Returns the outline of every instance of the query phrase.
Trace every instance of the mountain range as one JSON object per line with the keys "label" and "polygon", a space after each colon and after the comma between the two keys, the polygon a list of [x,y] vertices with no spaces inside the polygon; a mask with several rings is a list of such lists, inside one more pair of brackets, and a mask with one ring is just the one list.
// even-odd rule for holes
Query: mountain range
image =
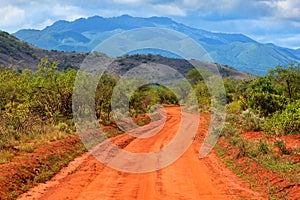
{"label": "mountain range", "polygon": [[209,54],[212,57],[213,61],[222,65],[228,65],[242,71],[260,75],[267,73],[269,69],[273,68],[277,65],[281,65],[286,66],[290,63],[298,63],[300,60],[300,49],[296,50],[280,47],[273,44],[262,44],[242,34],[217,33],[190,27],[176,22],[169,18],[163,17],[152,17],[148,18],[134,17],[127,15],[123,15],[118,17],[106,18],[97,16],[86,18],[81,18],[71,22],[62,20],[58,21],[42,30],[26,29],[21,30],[13,34],[15,36],[20,39],[38,47],[49,50],[55,50],[69,52],[89,52],[95,48],[99,43],[115,34],[125,31],[140,28],[149,27],[168,28],[185,34],[198,42]]}
{"label": "mountain range", "polygon": [[[0,69],[9,67],[15,70],[22,71],[25,69],[38,70],[38,64],[42,58],[46,57],[51,61],[58,61],[59,65],[58,66],[59,70],[64,70],[70,68],[79,69],[84,60],[90,53],[66,52],[62,52],[54,50],[46,50],[35,47],[25,42],[21,41],[15,37],[5,32],[0,31]],[[164,65],[168,65],[184,76],[187,72],[195,67],[205,69],[214,73],[216,65],[209,63],[202,62],[195,60],[190,60],[188,61],[184,59],[169,58],[158,55],[153,55],[149,54],[145,55],[140,55],[137,54],[133,55],[126,55],[122,57],[118,57],[109,67],[109,71],[117,75],[121,75],[125,73],[136,66],[147,63],[155,63]],[[223,66],[217,65],[219,71],[222,77],[229,77],[235,79],[244,79],[253,77],[250,74],[237,71],[237,70]],[[97,54],[93,54],[93,58],[98,56]]]}

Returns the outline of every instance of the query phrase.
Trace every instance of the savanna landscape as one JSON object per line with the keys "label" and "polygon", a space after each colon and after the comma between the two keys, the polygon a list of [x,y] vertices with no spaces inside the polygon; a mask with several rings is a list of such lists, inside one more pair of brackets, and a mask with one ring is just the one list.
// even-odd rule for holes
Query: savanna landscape
{"label": "savanna landscape", "polygon": [[[40,30],[20,29],[12,33],[0,31],[0,199],[190,199],[300,199],[300,63],[299,50],[256,41],[244,34],[215,32],[190,27],[166,17],[133,17],[128,14],[116,17],[93,17],[79,18],[73,21],[59,20]],[[179,56],[174,53],[148,47],[131,51],[114,57],[97,50],[97,45],[118,34],[125,35],[132,30],[150,28],[177,31],[198,43],[209,56],[211,60],[201,60]],[[174,148],[164,154],[157,154],[149,159],[141,156],[138,161],[128,156],[123,164],[122,151],[143,155],[152,152],[164,152],[174,140],[179,141]],[[157,81],[142,84],[130,93],[125,87],[139,83],[142,74],[147,72],[150,78],[159,75]],[[118,95],[128,98],[128,104],[123,98],[117,99],[117,107],[113,98],[117,87],[124,88]],[[103,59],[110,60],[104,71],[97,71],[96,65],[106,65]],[[147,71],[139,73],[132,71],[140,66],[146,66]],[[152,35],[145,34],[132,40],[139,42]],[[206,156],[200,157],[201,148],[209,148]],[[181,149],[185,150],[173,161],[167,164]],[[122,163],[122,170],[112,167],[114,163]],[[87,70],[82,68],[91,62],[94,68]],[[128,106],[128,115],[122,116],[126,111],[118,105]],[[220,78],[222,85],[211,88]],[[94,91],[92,96],[78,96],[89,92]],[[101,161],[100,154],[106,158]],[[78,101],[87,103],[82,106]]]}

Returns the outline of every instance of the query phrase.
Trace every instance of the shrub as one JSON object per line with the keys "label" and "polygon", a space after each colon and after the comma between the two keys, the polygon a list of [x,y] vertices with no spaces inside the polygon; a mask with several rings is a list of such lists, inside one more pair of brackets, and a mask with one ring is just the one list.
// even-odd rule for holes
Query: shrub
{"label": "shrub", "polygon": [[247,141],[243,139],[238,135],[234,135],[236,136],[231,137],[229,141],[230,144],[238,149],[237,159],[247,156],[248,156],[249,152],[249,146]]}
{"label": "shrub", "polygon": [[277,136],[282,135],[295,134],[299,133],[300,127],[300,100],[299,100],[292,103],[289,103],[282,112],[276,112],[271,118],[267,119],[264,125],[263,129],[268,133],[274,134]]}
{"label": "shrub", "polygon": [[286,143],[285,140],[277,140],[274,142],[274,146],[279,148],[281,154],[289,154],[289,152],[286,147]]}
{"label": "shrub", "polygon": [[272,79],[268,76],[264,76],[266,77],[261,77],[254,79],[250,82],[244,82],[241,89],[240,90],[241,95],[240,99],[244,103],[244,107],[246,108],[250,108],[257,111],[258,112],[260,116],[266,117],[273,114],[276,110],[282,110],[286,102],[286,98],[278,93],[277,89],[276,89],[272,83]]}
{"label": "shrub", "polygon": [[236,136],[238,133],[238,131],[235,127],[235,126],[230,123],[226,122],[222,130],[222,136],[225,136],[226,138]]}
{"label": "shrub", "polygon": [[236,113],[234,114],[240,113],[241,109],[242,106],[240,101],[234,101],[232,102],[228,104],[227,104],[226,108],[228,113]]}
{"label": "shrub", "polygon": [[65,122],[61,122],[57,125],[57,129],[58,127],[59,131],[63,131],[69,133],[71,132],[71,130],[68,125],[69,124],[63,123]]}
{"label": "shrub", "polygon": [[259,117],[259,116],[255,114],[252,110],[248,109],[247,110],[242,112],[241,117],[241,122],[243,130],[248,131],[258,131],[262,129],[262,127],[264,119]]}
{"label": "shrub", "polygon": [[244,156],[248,155],[248,153],[247,142],[245,140],[241,139],[239,140],[237,140],[236,148],[237,147],[239,151],[239,152],[237,156],[237,158],[246,157]]}
{"label": "shrub", "polygon": [[271,150],[270,151],[269,145],[266,141],[260,140],[259,139],[258,148],[258,153],[265,155],[263,154],[268,154]]}

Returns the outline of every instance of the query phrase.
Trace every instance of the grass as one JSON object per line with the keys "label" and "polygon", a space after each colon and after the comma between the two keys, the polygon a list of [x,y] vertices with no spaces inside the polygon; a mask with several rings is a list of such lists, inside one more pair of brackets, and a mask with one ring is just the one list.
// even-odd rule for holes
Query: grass
{"label": "grass", "polygon": [[[61,131],[54,127],[48,127],[44,128],[46,129],[41,133],[31,132],[27,134],[23,134],[18,137],[20,138],[15,139],[15,137],[12,137],[6,138],[6,143],[7,147],[5,148],[0,149],[0,164],[3,164],[11,162],[15,156],[21,155],[24,153],[33,153],[35,149],[40,147],[51,142],[64,139],[71,137],[75,135],[75,133],[68,133]],[[47,133],[44,133],[44,131],[47,131]]]}
{"label": "grass", "polygon": [[11,162],[14,157],[15,157],[16,153],[14,151],[10,150],[0,150],[0,164],[2,164],[6,163]]}
{"label": "grass", "polygon": [[[235,136],[227,138],[226,141],[234,147],[238,149],[239,153],[237,158],[248,157],[256,160],[259,165],[267,169],[280,174],[284,179],[289,180],[295,182],[300,182],[300,163],[294,163],[288,160],[288,155],[283,155],[279,156],[272,150],[279,145],[267,143],[266,141],[260,140],[256,142],[252,141],[248,141],[240,136],[235,135]],[[297,149],[293,150],[297,152]],[[287,160],[282,159],[286,158]]]}
{"label": "grass", "polygon": [[21,144],[18,146],[18,150],[22,152],[30,153],[34,152],[34,150],[37,145],[36,145],[33,143],[24,143],[26,144]]}
{"label": "grass", "polygon": [[221,145],[217,144],[214,149],[215,149],[216,152],[219,158],[221,158],[221,159],[229,169],[233,171],[238,177],[243,177],[244,173],[243,173],[241,168],[237,165],[234,163],[232,159],[228,159],[226,156],[226,148],[222,147]]}
{"label": "grass", "polygon": [[122,133],[124,133],[120,131],[120,130],[116,128],[114,129],[109,129],[105,130],[105,136],[109,138],[112,137],[114,137]]}
{"label": "grass", "polygon": [[267,155],[258,159],[258,163],[263,167],[272,171],[278,173],[286,180],[288,180],[294,182],[300,183],[300,163],[293,163],[289,161],[279,161],[275,156],[271,155]]}
{"label": "grass", "polygon": [[[231,147],[222,146],[219,142],[215,147],[217,154],[226,166],[230,169],[239,177],[240,177],[251,185],[251,187],[257,190],[262,186],[257,184],[258,181],[254,180],[254,175],[249,172],[245,173],[245,166],[249,161],[250,169],[253,162],[255,162],[263,168],[273,172],[279,174],[282,179],[296,183],[300,183],[300,162],[291,160],[291,156],[295,155],[299,155],[300,148],[288,149],[286,147],[285,141],[275,141],[274,144],[264,140],[252,141],[245,140],[236,129],[235,123],[226,123],[222,135],[225,140]],[[272,186],[268,176],[265,180],[261,180],[261,184],[266,184],[266,191],[263,192],[269,195],[269,199],[284,199],[288,193],[288,191],[280,191],[282,186],[275,183]],[[227,152],[232,147],[237,150],[237,154],[233,156]],[[246,157],[249,159],[242,160],[240,159]],[[243,164],[240,163],[241,160]]]}
{"label": "grass", "polygon": [[[218,156],[222,161],[230,170],[236,174],[236,176],[242,179],[250,184],[253,189],[257,190],[256,181],[254,178],[252,178],[251,174],[246,174],[243,172],[243,168],[234,161],[235,160],[226,156],[226,148],[222,146],[219,144],[217,144],[214,149],[216,152]],[[250,163],[245,163],[248,165],[250,165]]]}
{"label": "grass", "polygon": [[[73,143],[62,141],[62,144],[66,144],[68,146],[64,146],[59,147],[52,146],[49,144],[42,148],[46,148],[47,152],[44,156],[36,156],[36,163],[32,163],[29,161],[30,165],[26,165],[20,164],[16,169],[14,165],[14,170],[17,169],[17,173],[13,175],[10,184],[10,190],[6,192],[4,199],[15,199],[21,194],[27,191],[32,187],[38,183],[42,183],[48,181],[64,167],[68,165],[68,163],[78,156],[85,152],[86,150],[83,144],[79,140],[75,140],[71,139]],[[7,179],[6,182],[10,182]]]}

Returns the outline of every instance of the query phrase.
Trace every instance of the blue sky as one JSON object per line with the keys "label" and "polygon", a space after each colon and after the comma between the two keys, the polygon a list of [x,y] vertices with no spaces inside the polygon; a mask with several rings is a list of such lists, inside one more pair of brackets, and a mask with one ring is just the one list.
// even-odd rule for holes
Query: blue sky
{"label": "blue sky", "polygon": [[41,29],[49,25],[58,20],[62,19],[71,21],[81,17],[87,17],[97,15],[105,17],[111,17],[126,14],[139,17],[162,16],[169,17],[178,22],[194,27],[212,31],[236,33],[242,33],[260,42],[266,43],[270,42],[285,47],[296,48],[300,48],[300,0],[103,0],[99,1],[95,0],[85,0],[87,1],[76,0],[0,0],[0,29],[12,33],[23,28],[28,28]]}

